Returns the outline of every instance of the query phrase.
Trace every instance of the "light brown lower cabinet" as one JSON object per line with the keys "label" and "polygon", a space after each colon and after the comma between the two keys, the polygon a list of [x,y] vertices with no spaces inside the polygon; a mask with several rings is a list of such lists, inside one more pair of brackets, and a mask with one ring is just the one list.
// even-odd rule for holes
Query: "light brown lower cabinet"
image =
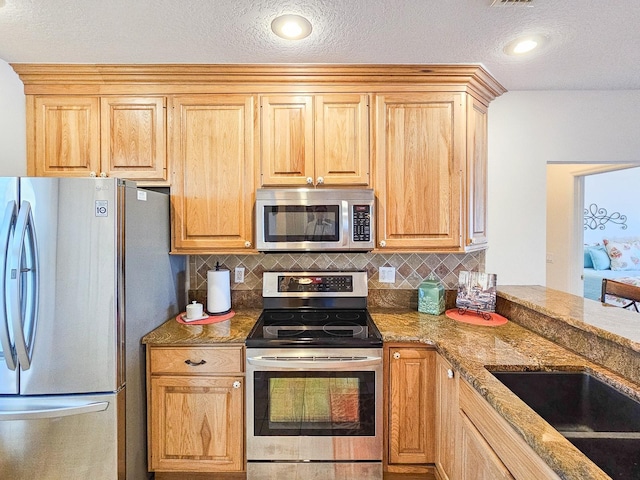
{"label": "light brown lower cabinet", "polygon": [[165,347],[149,346],[147,351],[148,407],[148,434],[149,470],[159,472],[244,472],[244,374],[243,345],[232,346],[196,347]]}
{"label": "light brown lower cabinet", "polygon": [[463,480],[497,479],[538,480],[555,480],[560,478],[533,450],[493,408],[487,401],[466,382],[461,380],[459,384],[459,396],[461,435],[461,454],[459,459]]}
{"label": "light brown lower cabinet", "polygon": [[403,346],[392,345],[386,349],[387,377],[388,381],[387,392],[386,438],[387,442],[385,467],[387,471],[398,472],[418,472],[431,471],[435,455],[435,399],[434,378],[436,354],[435,349],[416,346]]}
{"label": "light brown lower cabinet", "polygon": [[435,429],[436,437],[436,467],[442,480],[453,480],[458,479],[456,458],[459,444],[458,425],[459,418],[458,397],[458,389],[459,377],[451,365],[445,358],[438,354],[436,359],[435,380],[436,402],[435,401],[436,423]]}
{"label": "light brown lower cabinet", "polygon": [[460,411],[460,442],[461,458],[460,476],[461,480],[512,480],[514,478],[484,438],[465,414]]}

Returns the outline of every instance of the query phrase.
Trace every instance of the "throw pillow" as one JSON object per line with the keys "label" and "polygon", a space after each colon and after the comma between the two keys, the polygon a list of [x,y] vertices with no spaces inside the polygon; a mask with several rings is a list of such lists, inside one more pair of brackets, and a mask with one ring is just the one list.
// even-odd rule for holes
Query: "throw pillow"
{"label": "throw pillow", "polygon": [[593,262],[591,258],[590,249],[592,247],[585,247],[584,250],[584,268],[594,268]]}
{"label": "throw pillow", "polygon": [[640,243],[636,242],[616,242],[608,239],[604,239],[604,242],[606,250],[611,262],[611,269],[616,271],[635,270],[640,270]]}
{"label": "throw pillow", "polygon": [[589,251],[594,270],[606,270],[610,268],[611,264],[610,259],[604,246],[592,246],[594,247],[589,247]]}

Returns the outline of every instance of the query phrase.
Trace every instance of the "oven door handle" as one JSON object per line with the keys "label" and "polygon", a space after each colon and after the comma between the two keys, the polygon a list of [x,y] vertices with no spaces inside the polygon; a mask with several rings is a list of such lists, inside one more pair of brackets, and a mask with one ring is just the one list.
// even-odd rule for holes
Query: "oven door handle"
{"label": "oven door handle", "polygon": [[381,364],[383,358],[369,356],[361,357],[276,357],[263,356],[259,357],[248,357],[247,362],[252,365],[260,367],[269,367],[281,369],[299,370],[303,369],[308,370],[345,369],[352,370],[356,368],[367,366],[377,366]]}

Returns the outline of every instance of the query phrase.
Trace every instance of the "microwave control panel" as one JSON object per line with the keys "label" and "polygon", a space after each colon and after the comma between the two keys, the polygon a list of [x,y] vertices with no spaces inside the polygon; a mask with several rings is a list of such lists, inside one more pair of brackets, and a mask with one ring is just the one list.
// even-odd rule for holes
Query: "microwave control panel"
{"label": "microwave control panel", "polygon": [[352,214],[353,216],[353,242],[371,242],[371,205],[354,205]]}

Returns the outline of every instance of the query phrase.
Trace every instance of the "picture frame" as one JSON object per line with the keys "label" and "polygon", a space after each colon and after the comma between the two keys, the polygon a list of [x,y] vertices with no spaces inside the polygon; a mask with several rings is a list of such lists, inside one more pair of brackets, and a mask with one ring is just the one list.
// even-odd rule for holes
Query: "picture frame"
{"label": "picture frame", "polygon": [[493,274],[471,271],[462,271],[459,273],[458,288],[456,299],[456,305],[458,309],[464,311],[468,310],[476,312],[495,312],[496,304],[496,295],[497,275]]}

